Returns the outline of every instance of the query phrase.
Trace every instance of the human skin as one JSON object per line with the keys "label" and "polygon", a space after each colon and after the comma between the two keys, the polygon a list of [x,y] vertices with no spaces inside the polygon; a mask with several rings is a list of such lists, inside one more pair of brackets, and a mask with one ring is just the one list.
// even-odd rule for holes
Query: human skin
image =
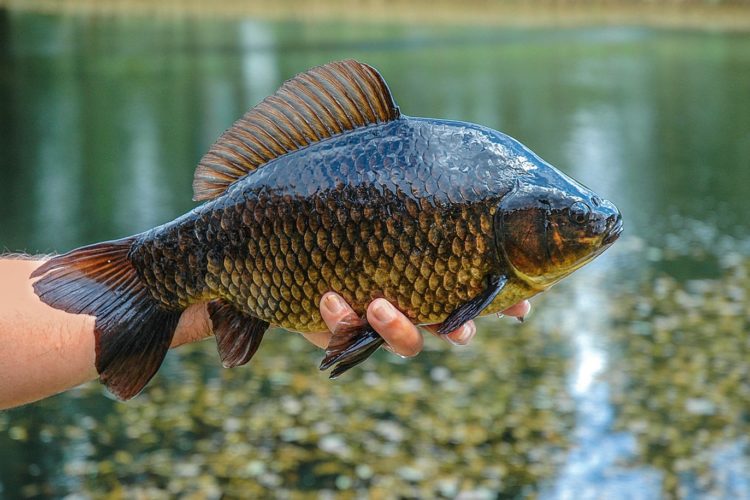
{"label": "human skin", "polygon": [[[64,391],[96,378],[94,335],[94,317],[67,313],[44,304],[33,291],[30,275],[44,259],[0,258],[0,410],[32,402]],[[403,357],[416,356],[422,349],[424,339],[416,326],[384,299],[377,299],[368,306],[367,317],[369,323],[385,340],[387,349]],[[206,303],[191,305],[180,318],[171,347],[175,347],[204,339],[212,335]],[[321,348],[326,348],[332,332],[340,322],[357,318],[354,312],[336,293],[328,293],[321,299],[320,312],[330,331],[304,334],[308,341]],[[456,345],[466,345],[476,333],[475,324],[471,321],[446,336],[437,335]],[[504,311],[507,316],[524,317],[531,307],[526,300]]]}

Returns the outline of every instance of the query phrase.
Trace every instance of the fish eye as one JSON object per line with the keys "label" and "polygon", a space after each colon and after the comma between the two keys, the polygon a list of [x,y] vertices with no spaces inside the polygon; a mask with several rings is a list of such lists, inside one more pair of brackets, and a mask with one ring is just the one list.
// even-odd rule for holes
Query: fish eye
{"label": "fish eye", "polygon": [[590,207],[584,202],[579,201],[572,204],[569,209],[569,218],[574,222],[579,224],[583,224],[587,222],[589,215],[591,211]]}

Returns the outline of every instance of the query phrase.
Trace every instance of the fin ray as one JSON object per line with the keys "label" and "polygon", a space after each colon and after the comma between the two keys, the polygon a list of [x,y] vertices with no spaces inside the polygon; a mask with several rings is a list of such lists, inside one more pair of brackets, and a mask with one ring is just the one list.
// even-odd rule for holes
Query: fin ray
{"label": "fin ray", "polygon": [[279,156],[301,149],[313,143],[359,127],[399,119],[400,112],[382,76],[371,66],[352,60],[344,60],[313,68],[285,82],[279,90],[248,111],[225,132],[202,158],[196,170],[193,183],[195,201],[207,200],[220,195],[235,181]]}
{"label": "fin ray", "polygon": [[357,319],[356,321],[342,324],[334,331],[326,351],[326,355],[320,365],[320,370],[325,370],[334,366],[329,377],[333,379],[364,361],[376,351],[384,342],[381,336],[363,319]]}
{"label": "fin ray", "polygon": [[239,366],[248,363],[256,352],[269,326],[268,322],[246,315],[238,311],[230,304],[221,299],[209,302],[208,309],[211,320],[218,349],[223,365],[227,368]]}

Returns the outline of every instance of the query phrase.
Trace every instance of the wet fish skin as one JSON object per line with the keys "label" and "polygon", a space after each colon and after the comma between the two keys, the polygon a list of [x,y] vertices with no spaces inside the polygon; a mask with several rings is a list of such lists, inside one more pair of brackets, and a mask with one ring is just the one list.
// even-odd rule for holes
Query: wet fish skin
{"label": "wet fish skin", "polygon": [[[522,146],[508,137],[483,127],[459,122],[405,117],[395,122],[361,129],[279,158],[231,186],[225,194],[169,224],[147,232],[133,247],[132,259],[154,296],[167,307],[184,308],[192,302],[223,298],[247,314],[291,330],[306,332],[326,329],[317,308],[322,294],[331,290],[340,293],[360,315],[374,298],[385,297],[417,324],[438,323],[461,304],[483,291],[489,273],[507,274],[507,266],[499,257],[494,236],[494,217],[499,199],[513,187],[513,179],[525,173],[521,159]],[[495,308],[513,305],[520,295],[530,293],[527,284],[517,281],[515,293],[507,295]]]}

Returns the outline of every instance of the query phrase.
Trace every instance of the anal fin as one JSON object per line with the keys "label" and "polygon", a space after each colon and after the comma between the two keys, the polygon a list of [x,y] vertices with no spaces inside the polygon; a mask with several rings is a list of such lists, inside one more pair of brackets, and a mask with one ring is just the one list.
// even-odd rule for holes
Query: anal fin
{"label": "anal fin", "polygon": [[482,292],[472,299],[460,306],[452,312],[440,326],[436,331],[440,334],[447,334],[455,330],[466,322],[475,318],[491,303],[507,283],[507,276],[490,276],[488,280],[488,285]]}
{"label": "anal fin", "polygon": [[224,367],[229,368],[239,366],[248,363],[257,350],[269,325],[268,322],[246,315],[239,311],[233,306],[223,300],[214,300],[208,304],[208,309],[213,328],[218,350]]}
{"label": "anal fin", "polygon": [[342,324],[334,331],[326,351],[326,355],[320,366],[320,370],[325,370],[336,364],[329,376],[332,379],[336,378],[351,368],[361,363],[374,353],[384,342],[382,338],[365,320],[360,319],[354,322]]}

